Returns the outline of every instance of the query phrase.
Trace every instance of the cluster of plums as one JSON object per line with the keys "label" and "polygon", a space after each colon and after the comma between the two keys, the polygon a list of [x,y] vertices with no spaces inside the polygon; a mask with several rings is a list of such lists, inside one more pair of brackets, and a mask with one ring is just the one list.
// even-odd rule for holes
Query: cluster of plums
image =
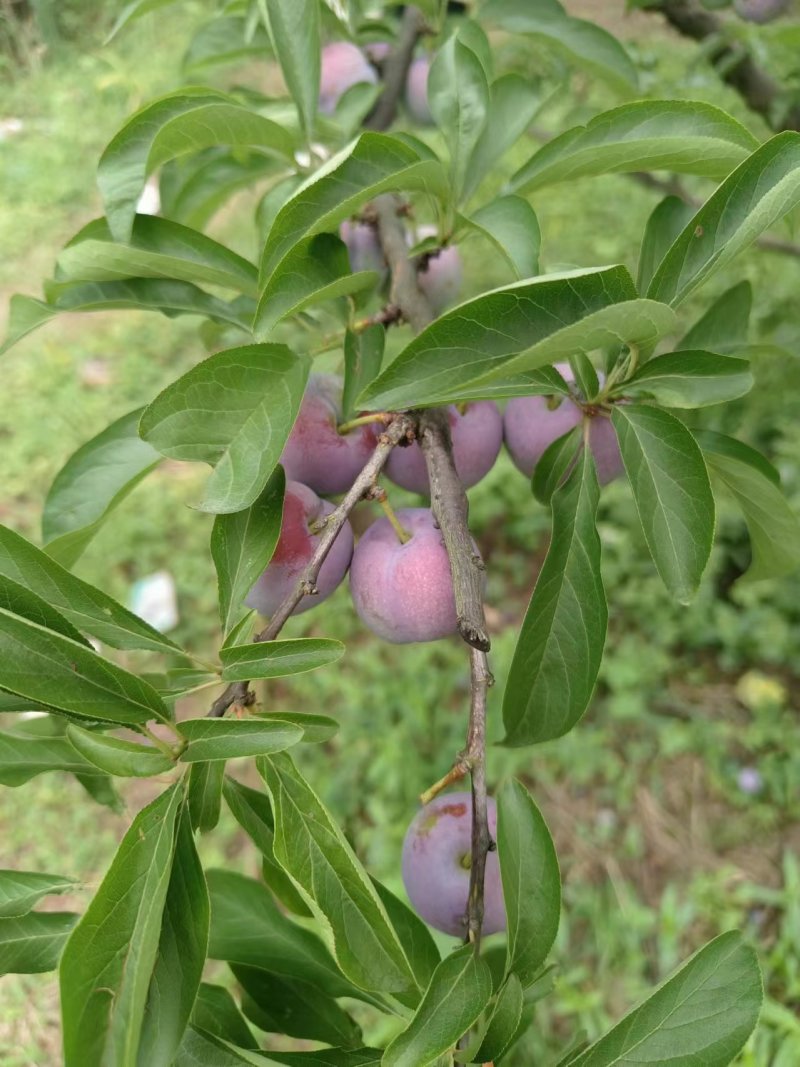
{"label": "cluster of plums", "polygon": [[[351,525],[346,522],[319,572],[316,597],[304,597],[295,610],[300,613],[325,599],[339,586],[349,569],[352,600],[363,623],[384,640],[395,643],[431,641],[456,633],[457,622],[450,567],[442,537],[429,508],[407,508],[396,512],[403,538],[386,516],[373,523],[355,545]],[[247,604],[269,617],[295,585],[316,549],[321,524],[334,507],[321,497],[346,493],[374,450],[381,423],[360,424],[340,433],[342,381],[335,375],[313,374],[281,459],[287,478],[282,525],[276,550],[270,563],[249,594]],[[448,408],[455,466],[465,488],[477,484],[495,464],[504,439],[513,461],[520,471],[530,477],[549,444],[581,421],[582,409],[570,399],[533,396],[510,399],[503,415],[493,401],[482,400]],[[389,479],[405,489],[427,496],[429,485],[424,458],[418,442],[395,447],[385,468]],[[605,417],[592,417],[589,438],[601,481],[608,482],[621,471],[621,461],[613,429]]]}
{"label": "cluster of plums", "polygon": [[[319,108],[324,115],[333,113],[341,97],[354,86],[360,83],[377,84],[381,65],[389,53],[390,47],[387,43],[381,42],[368,45],[364,51],[348,41],[338,41],[324,46],[321,57]],[[418,124],[426,125],[432,123],[432,117],[428,104],[427,87],[430,58],[422,56],[413,60],[408,71],[405,88],[405,102],[411,118]]]}

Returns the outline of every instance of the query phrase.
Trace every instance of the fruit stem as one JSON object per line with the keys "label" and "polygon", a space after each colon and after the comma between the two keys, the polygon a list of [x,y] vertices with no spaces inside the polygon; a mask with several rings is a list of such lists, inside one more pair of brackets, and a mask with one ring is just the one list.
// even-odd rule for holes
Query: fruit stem
{"label": "fruit stem", "polygon": [[412,534],[403,527],[398,518],[397,515],[389,501],[385,490],[381,487],[375,486],[370,494],[370,498],[376,501],[381,507],[394,530],[401,544],[404,544],[411,540]]}
{"label": "fruit stem", "polygon": [[369,414],[357,417],[347,421],[337,426],[337,433],[344,436],[352,430],[364,425],[368,425],[372,423],[379,422],[385,425],[389,423],[393,417],[390,413],[382,412],[381,413]]}
{"label": "fruit stem", "polygon": [[469,771],[469,764],[462,753],[449,771],[420,795],[420,803],[424,806],[428,804],[445,789],[450,785],[463,779]]}

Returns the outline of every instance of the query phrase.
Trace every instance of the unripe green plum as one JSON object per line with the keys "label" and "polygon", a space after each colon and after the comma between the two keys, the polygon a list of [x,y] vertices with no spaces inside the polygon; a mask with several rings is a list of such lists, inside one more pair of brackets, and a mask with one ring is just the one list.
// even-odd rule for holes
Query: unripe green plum
{"label": "unripe green plum", "polygon": [[[512,398],[508,403],[504,415],[504,437],[507,448],[516,467],[526,476],[531,477],[541,457],[552,442],[582,422],[583,414],[581,408],[568,397],[525,396]],[[591,417],[589,439],[600,483],[607,484],[622,473],[623,467],[615,432],[608,418],[598,415]],[[572,374],[568,364],[558,364],[557,368],[568,381],[572,381]]]}
{"label": "unripe green plum", "polygon": [[[381,518],[369,527],[356,546],[351,567],[350,586],[354,606],[365,625],[384,640],[398,644],[431,641],[454,634],[458,628],[452,580],[448,557],[441,534],[429,509],[399,509],[397,519],[411,538],[403,544],[388,518]],[[478,548],[473,542],[474,552],[480,559]]]}
{"label": "unripe green plum", "polygon": [[[309,562],[318,544],[319,534],[312,533],[310,527],[334,511],[333,505],[321,499],[308,486],[288,480],[286,486],[280,535],[271,561],[247,597],[246,604],[267,617],[271,616],[285,598],[295,588],[303,570]],[[354,538],[350,524],[346,521],[322,565],[316,585],[317,593],[311,596],[303,596],[292,613],[299,614],[313,607],[331,595],[343,580],[352,559]]]}
{"label": "unripe green plum", "polygon": [[358,47],[348,41],[338,41],[327,45],[322,50],[321,59],[319,107],[322,114],[331,114],[346,91],[358,83],[366,82],[372,84],[377,84],[378,76],[375,69]]}
{"label": "unripe green plum", "polygon": [[429,106],[427,88],[431,61],[429,57],[425,56],[414,59],[409,68],[406,80],[405,93],[406,106],[411,117],[417,124],[426,126],[433,124],[433,117]]}
{"label": "unripe green plum", "polygon": [[[444,933],[463,938],[467,932],[466,919],[470,874],[472,811],[470,794],[465,791],[441,795],[419,811],[408,828],[402,849],[402,877],[411,904],[425,922]],[[484,886],[484,917],[482,930],[486,935],[502,931],[507,927],[498,857],[494,850],[487,855]],[[489,827],[492,838],[496,838],[496,804],[490,797],[487,802]]]}
{"label": "unripe green plum", "polygon": [[281,459],[287,478],[304,483],[321,495],[339,494],[348,490],[374,450],[377,440],[375,428],[371,425],[360,426],[345,434],[340,434],[337,428],[342,420],[342,381],[337,375],[311,374],[297,418],[285,446]]}
{"label": "unripe green plum", "polygon": [[[424,268],[418,271],[417,278],[419,288],[426,296],[436,316],[440,315],[445,309],[458,301],[461,294],[463,279],[463,266],[460,253],[455,246],[447,245],[429,257]],[[418,228],[417,240],[437,235],[436,227],[426,225]]]}
{"label": "unripe green plum", "polygon": [[[448,411],[455,466],[463,485],[468,488],[478,483],[494,465],[502,445],[503,435],[503,420],[496,404],[489,400],[468,403],[462,413],[456,406],[449,406]],[[387,476],[398,485],[411,491],[428,495],[430,488],[424,456],[418,442],[404,447],[396,447],[392,452],[386,467]]]}

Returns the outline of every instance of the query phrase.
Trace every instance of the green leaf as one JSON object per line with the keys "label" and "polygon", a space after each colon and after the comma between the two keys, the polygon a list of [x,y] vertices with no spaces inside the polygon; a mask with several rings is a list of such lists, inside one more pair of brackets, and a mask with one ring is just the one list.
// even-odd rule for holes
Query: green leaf
{"label": "green leaf", "polygon": [[689,330],[676,346],[676,350],[704,350],[722,353],[739,349],[747,340],[753,296],[751,283],[745,279],[724,292]]}
{"label": "green leaf", "polygon": [[300,727],[281,720],[267,721],[254,718],[241,720],[234,718],[202,718],[184,720],[178,724],[178,730],[188,741],[188,745],[181,754],[180,760],[189,763],[254,756],[281,751],[303,739],[303,732]]}
{"label": "green leaf", "polygon": [[570,1067],[632,1067],[645,1062],[674,1067],[702,1063],[704,1067],[725,1067],[733,1061],[756,1024],[763,997],[761,978],[755,953],[735,930],[717,937],[697,953],[650,997],[597,1042],[570,1062]]}
{"label": "green leaf", "polygon": [[460,216],[461,221],[489,241],[501,253],[511,266],[517,278],[527,278],[538,274],[541,236],[538,220],[533,209],[527,201],[518,196],[503,196],[492,201],[468,217]]}
{"label": "green leaf", "polygon": [[150,981],[157,958],[162,920],[170,879],[175,837],[175,826],[182,797],[180,788],[174,785],[139,813],[128,830],[97,893],[67,942],[60,964],[60,977],[65,1067],[135,1067]]}
{"label": "green leaf", "polygon": [[580,424],[553,441],[547,448],[537,463],[533,474],[532,485],[533,494],[539,502],[547,506],[551,504],[553,495],[565,481],[577,458],[582,445],[582,427]]}
{"label": "green leaf", "polygon": [[519,979],[513,971],[508,976],[496,999],[489,1023],[479,1048],[475,1055],[476,1062],[484,1063],[493,1062],[500,1059],[517,1036],[524,1006],[523,990]]}
{"label": "green leaf", "polygon": [[311,931],[296,924],[279,909],[267,887],[256,881],[232,872],[212,869],[206,872],[211,900],[211,930],[208,957],[258,967],[268,961],[272,973],[314,984],[334,997],[349,996],[364,1000],[364,994],[345,979],[322,941]]}
{"label": "green leaf", "polygon": [[593,23],[570,17],[556,0],[538,0],[535,5],[526,0],[490,0],[481,10],[481,21],[496,26],[513,34],[521,33],[533,35],[545,45],[560,53],[581,72],[589,70],[625,93],[637,88],[638,79],[636,67],[620,42],[609,33]]}
{"label": "green leaf", "polygon": [[428,986],[441,960],[440,953],[428,927],[411,909],[375,878],[370,878],[402,945],[418,982],[422,986]]}
{"label": "green leaf", "polygon": [[0,732],[0,785],[11,787],[19,786],[41,773],[52,771],[65,771],[77,774],[97,774],[95,768],[84,760],[64,737],[48,737],[28,736],[11,732]]}
{"label": "green leaf", "polygon": [[529,987],[538,976],[555,940],[559,926],[561,899],[559,867],[554,845],[546,824],[527,789],[519,781],[513,780],[505,785],[498,796],[498,820],[497,843],[507,921],[507,972],[517,976],[523,987]]}
{"label": "green leaf", "polygon": [[184,157],[165,166],[160,173],[159,184],[162,215],[197,229],[203,229],[231,195],[240,189],[253,186],[280,168],[280,161],[262,155],[256,151],[211,149],[190,157]]}
{"label": "green leaf", "polygon": [[356,415],[356,398],[380,373],[384,352],[386,337],[386,331],[382,325],[374,324],[358,332],[348,329],[345,336],[344,347],[344,376],[342,421],[347,421]]}
{"label": "green leaf", "polygon": [[241,681],[279,677],[311,671],[337,661],[344,654],[345,646],[337,640],[312,638],[258,642],[224,648],[219,652],[223,666],[222,681]]}
{"label": "green leaf", "polygon": [[18,917],[26,914],[44,897],[73,890],[77,884],[74,879],[60,875],[12,870],[0,870],[0,918]]}
{"label": "green leaf", "polygon": [[88,648],[92,647],[77,629],[59,612],[40,596],[24,586],[3,575],[0,575],[0,609],[28,620],[48,630],[53,631]]}
{"label": "green leaf", "polygon": [[0,919],[0,976],[11,973],[20,974],[40,973],[55,970],[70,931],[78,918],[76,914],[55,912],[30,912],[25,915]]}
{"label": "green leaf", "polygon": [[65,615],[77,628],[116,648],[143,648],[153,651],[174,653],[180,647],[99,590],[78,578],[25,539],[8,528],[0,525],[0,574],[29,589]]}
{"label": "green leaf", "polygon": [[465,203],[474,194],[483,179],[496,168],[501,158],[519,139],[529,126],[542,104],[542,95],[537,87],[519,74],[509,73],[498,78],[490,86],[490,96],[488,118],[472,153],[464,183],[463,198]]}
{"label": "green leaf", "polygon": [[606,634],[607,608],[600,570],[600,542],[596,528],[599,488],[591,452],[585,449],[566,483],[552,496],[553,530],[550,547],[522,624],[505,691],[503,717],[507,734],[505,744],[519,746],[550,740],[568,732],[585,712],[595,686]]}
{"label": "green leaf", "polygon": [[144,723],[153,718],[168,722],[171,717],[168,709],[155,690],[147,682],[117,666],[85,646],[0,608],[0,685],[11,691],[75,715],[99,721],[126,724]]}
{"label": "green leaf", "polygon": [[692,217],[695,210],[678,196],[666,196],[654,209],[648,219],[642,240],[638,265],[637,287],[640,293],[646,292],[659,265],[670,247]]}
{"label": "green leaf", "polygon": [[83,445],[72,455],[53,481],[45,502],[42,523],[43,537],[48,555],[66,567],[72,566],[112,512],[160,461],[158,453],[138,436],[138,424],[142,408],[123,416]]}
{"label": "green leaf", "polygon": [[388,1046],[381,1060],[383,1067],[425,1067],[436,1062],[438,1058],[455,1044],[477,1019],[488,1003],[492,993],[491,973],[486,963],[474,953],[472,946],[465,946],[445,959],[438,967],[411,1022]]}
{"label": "green leaf", "polygon": [[253,326],[253,332],[257,339],[264,339],[280,321],[313,306],[374,287],[380,277],[376,271],[363,271],[352,273],[346,246],[340,238],[331,234],[321,233],[301,241],[290,250],[269,278],[259,301]]}
{"label": "green leaf", "polygon": [[622,456],[646,540],[657,569],[669,591],[682,603],[688,603],[696,591],[711,551],[715,525],[714,501],[703,456],[692,434],[677,418],[658,408],[631,404],[614,406],[612,417]]}
{"label": "green leaf", "polygon": [[800,564],[800,521],[791,509],[777,483],[777,472],[755,451],[735,440],[709,431],[701,431],[696,434],[697,441],[704,453],[710,472],[727,490],[741,509],[750,535],[752,562],[745,576],[749,580],[781,577],[795,571]]}
{"label": "green leaf", "polygon": [[460,202],[469,168],[471,155],[477,145],[486,122],[490,99],[489,87],[485,70],[476,53],[453,34],[439,50],[431,65],[427,82],[427,98],[432,115],[444,138],[450,154],[450,179],[455,201]]}
{"label": "green leaf", "polygon": [[250,20],[245,17],[219,15],[199,27],[193,35],[181,62],[182,71],[187,81],[206,76],[213,68],[247,59],[264,60],[272,55],[271,41],[262,26],[250,27]]}
{"label": "green leaf", "polygon": [[307,140],[313,136],[320,89],[320,13],[318,0],[266,0],[269,30],[275,54],[279,61],[284,79],[297,108],[301,124]]}
{"label": "green leaf", "polygon": [[[482,383],[539,368],[573,352],[577,346],[589,350],[633,333],[637,337],[650,337],[673,324],[673,312],[656,304],[637,301],[632,278],[623,266],[544,276],[502,287],[464,303],[440,317],[413,339],[358,400],[365,408],[388,409],[433,405],[460,398],[460,391],[476,381]],[[605,311],[608,319],[598,313]]]}
{"label": "green leaf", "polygon": [[722,179],[758,147],[759,142],[745,127],[721,109],[699,101],[671,100],[667,101],[637,101],[599,114],[587,124],[566,131],[543,146],[510,180],[510,189],[525,194],[547,185],[605,173],[619,173],[661,169]]}
{"label": "green leaf", "polygon": [[274,821],[270,802],[266,795],[226,776],[223,783],[223,794],[227,804],[234,817],[262,854],[262,870],[264,881],[284,906],[297,915],[310,916],[311,912],[292,881],[277,862],[274,855]]}
{"label": "green leaf", "polygon": [[303,741],[307,743],[323,743],[331,739],[338,732],[339,723],[332,718],[321,715],[280,711],[274,712],[266,712],[260,711],[254,717],[267,722],[280,720],[281,722],[296,725],[304,731]]}
{"label": "green leaf", "polygon": [[247,1018],[262,1030],[307,1040],[318,1041],[337,1046],[354,1047],[361,1045],[361,1033],[357,1025],[332,997],[322,992],[318,987],[272,974],[266,970],[234,964],[231,968],[234,976],[243,988],[242,1009]]}
{"label": "green leaf", "polygon": [[170,1067],[189,1021],[202,976],[208,944],[210,905],[202,867],[196,851],[188,813],[184,810],[178,821],[175,849],[163,912],[157,956],[151,979],[143,1021],[137,1063],[142,1067]]}
{"label": "green leaf", "polygon": [[381,1067],[381,1051],[372,1049],[324,1049],[313,1052],[260,1052],[236,1046],[212,1033],[192,1028],[187,1034],[174,1067],[239,1067],[243,1064],[252,1067],[349,1067]]}
{"label": "green leaf", "polygon": [[67,738],[76,750],[91,764],[110,775],[124,777],[148,777],[172,770],[176,764],[159,749],[153,747],[127,741],[100,733],[83,729],[71,723],[67,728]]}
{"label": "green leaf", "polygon": [[222,986],[201,982],[192,1012],[191,1021],[192,1025],[245,1048],[258,1049],[258,1044],[228,989]]}
{"label": "green leaf", "polygon": [[415,979],[401,944],[382,903],[364,870],[338,826],[286,754],[257,761],[270,795],[275,822],[274,850],[276,859],[300,888],[315,914],[326,922],[331,930],[337,962],[346,976],[363,989],[384,992],[407,993],[414,991]]}
{"label": "green leaf", "polygon": [[309,370],[308,361],[293,354],[285,345],[260,344],[235,348],[212,355],[167,387],[145,410],[140,422],[140,435],[167,457],[189,461],[203,461],[215,466],[199,508],[206,511],[228,513],[248,508],[262,493],[277,464],[299,409]]}
{"label": "green leaf", "polygon": [[276,123],[239,104],[235,98],[212,90],[188,87],[149,103],[130,118],[105,149],[99,163],[97,177],[109,226],[115,240],[125,243],[131,238],[137,202],[148,176],[165,163],[182,155],[219,145],[257,148],[264,152],[291,160],[293,149],[291,136]]}
{"label": "green leaf", "polygon": [[279,537],[282,518],[285,479],[283,469],[277,466],[259,497],[247,508],[232,514],[219,515],[215,518],[211,536],[211,552],[217,574],[220,617],[226,637],[247,613],[244,600],[271,560]]}
{"label": "green leaf", "polygon": [[417,151],[398,138],[383,133],[367,132],[362,134],[354,144],[332,158],[295,192],[276,215],[265,246],[261,264],[261,281],[265,284],[283,258],[301,239],[332,229],[380,193],[392,191],[420,191],[435,196],[445,196],[447,191],[446,175],[439,161],[421,158]]}
{"label": "green leaf", "polygon": [[693,217],[665,255],[648,289],[648,296],[675,306],[756,240],[759,235],[800,203],[800,134],[791,131],[776,135],[749,156],[719,187]]}
{"label": "green leaf", "polygon": [[111,282],[131,278],[162,278],[221,287],[253,297],[257,296],[257,270],[254,264],[218,242],[194,229],[168,219],[146,214],[139,214],[134,217],[131,236],[126,243],[116,243],[104,218],[94,220],[75,235],[60,254],[57,261],[58,280]]}
{"label": "green leaf", "polygon": [[698,408],[727,402],[749,393],[753,385],[753,378],[748,360],[708,352],[682,350],[657,357],[645,363],[631,378],[620,385],[620,394],[649,397],[668,408]]}
{"label": "green leaf", "polygon": [[222,789],[225,773],[226,760],[210,760],[191,764],[188,776],[188,807],[192,828],[206,834],[214,829],[218,823],[221,811]]}

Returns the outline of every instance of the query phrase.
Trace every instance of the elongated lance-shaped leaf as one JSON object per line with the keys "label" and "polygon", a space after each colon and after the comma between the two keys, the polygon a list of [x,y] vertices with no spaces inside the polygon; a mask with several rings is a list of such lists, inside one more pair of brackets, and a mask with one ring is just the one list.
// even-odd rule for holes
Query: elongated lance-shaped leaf
{"label": "elongated lance-shaped leaf", "polygon": [[[358,404],[368,408],[385,409],[433,405],[457,396],[461,390],[495,372],[502,374],[513,357],[525,352],[527,365],[520,370],[533,370],[554,360],[549,342],[555,341],[554,349],[560,354],[559,335],[566,328],[584,322],[597,312],[636,297],[633,281],[625,267],[617,266],[543,276],[502,287],[466,302],[444,314],[416,337],[363,393]],[[570,337],[571,352],[576,338]]]}
{"label": "elongated lance-shaped leaf", "polygon": [[105,149],[98,166],[98,181],[110,229],[115,239],[124,243],[130,239],[138,200],[148,175],[170,160],[189,153],[220,145],[258,148],[264,152],[291,159],[293,148],[291,136],[276,123],[240,104],[235,98],[213,90],[187,87],[148,104],[130,118]]}
{"label": "elongated lance-shaped leaf", "polygon": [[649,287],[647,296],[675,306],[756,240],[759,235],[800,203],[800,134],[789,131],[775,136],[751,155],[729,176],[689,222],[665,255]]}
{"label": "elongated lance-shaped leaf", "polygon": [[506,978],[500,991],[496,996],[487,1027],[475,1056],[476,1061],[482,1063],[498,1061],[516,1037],[522,1018],[525,1005],[523,989],[518,977],[512,972]]}
{"label": "elongated lance-shaped leaf", "polygon": [[175,762],[158,748],[105,735],[96,731],[84,729],[71,722],[67,728],[67,738],[74,748],[90,763],[105,773],[121,777],[147,777],[168,772],[174,768]]}
{"label": "elongated lance-shaped leaf", "polygon": [[492,993],[491,971],[485,961],[476,955],[472,946],[465,946],[445,959],[437,968],[414,1016],[406,1028],[387,1047],[382,1060],[383,1067],[426,1067],[437,1062],[440,1056],[456,1045],[460,1037],[471,1027],[488,1003]]}
{"label": "elongated lance-shaped leaf", "polygon": [[667,196],[654,208],[646,223],[639,255],[637,279],[637,287],[640,293],[646,293],[657,269],[670,247],[694,214],[693,208],[678,196]]}
{"label": "elongated lance-shaped leaf", "polygon": [[552,496],[553,528],[550,548],[540,573],[518,639],[506,687],[503,709],[507,745],[518,746],[546,741],[567,733],[585,712],[594,689],[606,634],[607,608],[600,570],[600,543],[596,528],[599,487],[591,451],[586,448],[563,487]]}
{"label": "elongated lance-shaped leaf", "polygon": [[10,870],[0,870],[0,918],[17,917],[27,913],[44,897],[73,890],[76,885],[75,879],[63,876],[45,873]]}
{"label": "elongated lance-shaped leaf", "polygon": [[232,872],[213,869],[206,872],[211,901],[211,929],[208,956],[212,958],[259,967],[269,960],[270,972],[316,985],[335,997],[348,996],[373,1001],[344,977],[320,938],[309,930],[293,922],[276,904],[269,890],[263,883]]}
{"label": "elongated lance-shaped leaf", "polygon": [[529,34],[542,42],[545,46],[563,54],[567,61],[583,72],[588,71],[607,81],[618,90],[628,93],[637,87],[638,77],[635,65],[622,45],[613,35],[591,22],[569,16],[559,0],[537,0],[536,4],[525,0],[491,0],[481,9],[481,22],[515,33]]}
{"label": "elongated lance-shaped leaf", "polygon": [[747,341],[753,298],[752,284],[747,280],[743,280],[730,288],[712,303],[675,346],[676,350],[706,350],[719,353],[731,352],[735,354]]}
{"label": "elongated lance-shaped leaf", "polygon": [[222,680],[235,681],[278,677],[310,671],[335,662],[344,654],[345,647],[341,642],[324,638],[301,638],[295,639],[251,643],[223,648],[219,654],[223,665]]}
{"label": "elongated lance-shaped leaf", "polygon": [[0,686],[33,700],[90,720],[123,724],[142,724],[153,718],[168,722],[171,716],[167,707],[149,683],[104,658],[86,646],[0,608]]}
{"label": "elongated lance-shaped leaf", "polygon": [[320,86],[320,9],[319,0],[266,0],[265,6],[268,18],[268,27],[274,50],[280,64],[284,79],[296,106],[302,127],[307,140],[312,139],[317,111]]}
{"label": "elongated lance-shaped leaf", "polygon": [[57,912],[30,912],[21,916],[0,918],[0,976],[11,973],[21,974],[40,973],[55,970],[69,934],[78,918],[76,914]]}
{"label": "elongated lance-shaped leaf", "polygon": [[430,68],[427,83],[427,99],[432,115],[448,146],[450,157],[450,178],[454,200],[460,202],[469,168],[470,158],[479,141],[486,122],[490,99],[489,87],[485,70],[476,53],[454,34],[440,48]]}
{"label": "elongated lance-shaped leaf", "polygon": [[170,880],[175,841],[175,828],[182,798],[181,786],[173,786],[139,813],[126,834],[97,893],[67,943],[60,965],[60,975],[65,1067],[136,1067],[139,1041],[151,977],[156,962],[164,907]]}
{"label": "elongated lance-shaped leaf", "polygon": [[191,763],[211,760],[215,761],[241,757],[249,757],[282,751],[303,739],[303,729],[297,725],[279,720],[220,718],[186,719],[179,724],[178,729],[188,742],[180,757],[182,761]]}
{"label": "elongated lance-shaped leaf", "polygon": [[566,131],[543,146],[510,180],[510,190],[526,193],[546,185],[603,173],[664,169],[722,179],[758,147],[759,142],[745,127],[721,109],[703,102],[682,100],[656,101],[630,103],[600,114],[587,124]]}
{"label": "elongated lance-shaped leaf", "polygon": [[347,421],[355,416],[356,410],[355,403],[358,396],[377,376],[380,371],[385,348],[386,332],[382,325],[374,324],[358,332],[347,329],[344,344],[344,381],[342,403],[342,421]]}
{"label": "elongated lance-shaped leaf", "polygon": [[715,527],[714,501],[703,456],[691,432],[677,418],[658,408],[637,404],[615,405],[612,416],[626,472],[628,476],[645,538],[659,573],[670,592],[682,603],[688,603],[696,590],[710,555]]}
{"label": "elongated lance-shaped leaf", "polygon": [[308,1067],[382,1067],[381,1050],[365,1048],[356,1050],[337,1048],[324,1049],[313,1052],[261,1052],[237,1046],[212,1032],[192,1027],[187,1033],[173,1067],[244,1067]]}
{"label": "elongated lance-shaped leaf", "polygon": [[222,803],[222,788],[225,772],[226,760],[208,760],[190,764],[187,785],[187,805],[192,828],[206,834],[214,829],[219,821]]}
{"label": "elongated lance-shaped leaf", "polygon": [[135,216],[130,240],[125,244],[115,242],[106,220],[101,218],[91,222],[73,237],[57,258],[57,280],[99,281],[115,281],[130,278],[166,278],[193,283],[219,286],[253,297],[257,296],[257,268],[245,258],[204,234],[180,223],[156,216],[141,214]]}
{"label": "elongated lance-shaped leaf", "polygon": [[84,775],[92,775],[101,778],[100,772],[83,758],[64,737],[29,736],[20,732],[4,731],[0,733],[0,785],[11,787],[19,786],[40,774],[55,771],[64,771]]}
{"label": "elongated lance-shaped leaf", "polygon": [[188,1023],[202,976],[208,944],[210,913],[209,898],[202,867],[196,851],[188,812],[185,805],[178,820],[175,849],[163,912],[157,955],[148,993],[137,1060],[139,1067],[170,1067]]}
{"label": "elongated lance-shaped leaf", "polygon": [[256,151],[210,149],[191,157],[186,157],[164,166],[159,175],[159,187],[162,215],[196,229],[202,229],[237,190],[255,185],[267,176],[285,168],[280,160],[262,155]]}
{"label": "elongated lance-shaped leaf", "polygon": [[507,921],[507,971],[517,976],[524,988],[531,985],[538,975],[555,940],[559,925],[561,897],[559,868],[555,850],[547,825],[529,793],[521,783],[515,780],[505,784],[498,797],[498,829],[497,840]]}
{"label": "elongated lance-shaped leaf", "polygon": [[284,344],[247,345],[214,354],[170,385],[146,408],[140,422],[140,435],[166,456],[187,461],[202,461],[214,466],[199,508],[216,513],[232,513],[248,507],[260,496],[274,471],[299,409],[309,370],[308,360],[295,355]]}
{"label": "elongated lance-shaped leaf", "polygon": [[277,323],[308,308],[367,289],[374,288],[379,279],[379,273],[369,270],[352,273],[346,247],[341,239],[331,234],[322,233],[302,241],[293,247],[270,277],[259,300],[253,326],[254,335],[259,339],[265,338]]}
{"label": "elongated lance-shaped leaf", "polygon": [[246,613],[244,600],[269,563],[276,547],[281,527],[285,482],[284,469],[277,467],[259,496],[249,507],[238,512],[216,516],[211,536],[211,553],[217,573],[220,617],[224,633],[228,635]]}
{"label": "elongated lance-shaped leaf", "polygon": [[800,521],[789,505],[780,488],[778,474],[759,453],[739,441],[711,431],[699,431],[696,436],[712,475],[731,495],[741,510],[750,534],[752,561],[744,576],[749,580],[780,577],[800,568]]}
{"label": "elongated lance-shaped leaf", "polygon": [[441,961],[441,955],[428,927],[409,906],[404,903],[375,878],[370,878],[396,931],[417,979],[422,985],[427,986]]}
{"label": "elongated lance-shaped leaf", "polygon": [[221,14],[201,25],[194,34],[181,60],[181,70],[187,82],[204,80],[215,67],[250,59],[263,61],[272,55],[272,46],[266,30],[261,25],[252,26],[252,17]]}
{"label": "elongated lance-shaped leaf", "polygon": [[91,645],[81,633],[70,623],[68,619],[53,607],[45,599],[26,587],[4,575],[0,575],[0,608],[12,614],[17,615],[80,644],[88,649]]}
{"label": "elongated lance-shaped leaf", "polygon": [[331,929],[336,957],[343,972],[357,985],[367,990],[408,995],[414,992],[417,983],[405,953],[383,905],[365,871],[333,819],[286,753],[258,761],[258,767],[270,793],[275,823],[274,853],[276,858],[298,886],[312,909]]}
{"label": "elongated lance-shaped leaf", "polygon": [[734,931],[719,936],[704,947],[654,993],[607,1034],[570,1062],[570,1067],[631,1067],[645,1063],[656,1063],[665,1067],[684,1067],[702,1063],[704,1067],[727,1067],[741,1050],[757,1021],[763,998],[762,982],[755,951]]}
{"label": "elongated lance-shaped leaf", "polygon": [[160,455],[138,436],[138,422],[143,409],[138,409],[123,416],[79,448],[56,475],[45,502],[42,523],[43,537],[48,555],[66,567],[72,566],[111,513],[139,483],[160,461]]}
{"label": "elongated lance-shaped leaf", "polygon": [[748,360],[704,351],[688,350],[663,355],[648,361],[629,379],[618,390],[625,395],[650,397],[666,407],[677,408],[698,408],[727,402],[749,393],[753,385],[753,378]]}
{"label": "elongated lance-shaped leaf", "polygon": [[533,277],[538,273],[541,236],[538,220],[530,204],[520,196],[504,196],[491,201],[468,217],[459,216],[460,223],[470,230],[484,237],[505,257],[518,279]]}
{"label": "elongated lance-shaped leaf", "polygon": [[20,535],[0,524],[0,574],[29,589],[66,616],[74,626],[117,648],[141,648],[162,652],[174,652],[180,649],[172,641],[123,607],[112,598],[71,573]]}
{"label": "elongated lance-shaped leaf", "polygon": [[191,1021],[192,1026],[208,1031],[244,1048],[257,1049],[259,1046],[229,990],[222,986],[203,982],[200,986],[192,1012]]}
{"label": "elongated lance-shaped leaf", "polygon": [[314,234],[331,230],[378,194],[390,191],[423,191],[435,196],[445,196],[447,191],[447,178],[441,163],[421,156],[413,147],[396,137],[368,131],[362,134],[354,144],[332,158],[298,189],[277,214],[269,233],[261,262],[261,282],[266,284],[278,264],[299,241]]}

